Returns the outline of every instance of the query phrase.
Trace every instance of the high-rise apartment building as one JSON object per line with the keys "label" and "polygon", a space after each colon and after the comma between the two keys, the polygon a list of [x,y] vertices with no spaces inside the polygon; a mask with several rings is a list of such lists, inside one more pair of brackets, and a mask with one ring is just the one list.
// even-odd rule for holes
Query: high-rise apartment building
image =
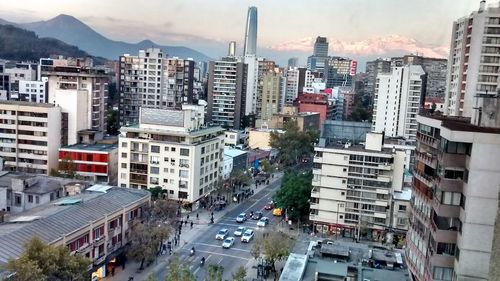
{"label": "high-rise apartment building", "polygon": [[[416,162],[413,173],[411,215],[411,226],[408,232],[406,256],[410,271],[416,280],[493,280],[488,278],[492,250],[496,216],[499,204],[500,178],[500,170],[498,164],[500,157],[500,132],[498,120],[487,114],[481,124],[472,124],[469,118],[459,117],[448,117],[424,114],[417,117],[418,124]],[[485,99],[483,110],[497,112],[500,108],[498,99]],[[492,126],[491,121],[497,124]]]}
{"label": "high-rise apartment building", "polygon": [[2,146],[0,150],[0,156],[2,159],[4,169],[10,171],[20,171],[29,173],[44,174],[48,175],[52,169],[58,170],[58,150],[61,144],[61,123],[62,118],[61,107],[51,104],[14,101],[0,101],[0,111],[1,133],[0,142]]}
{"label": "high-rise apartment building", "polygon": [[272,116],[277,113],[281,110],[280,102],[281,86],[283,78],[281,72],[279,68],[275,69],[277,70],[264,73],[262,77],[262,94],[261,98],[260,119],[263,120],[271,120]]}
{"label": "high-rise apartment building", "polygon": [[120,129],[119,148],[119,172],[118,182],[121,187],[125,187],[145,189],[159,186],[166,190],[169,199],[195,202],[206,195],[213,191],[222,175],[224,142],[224,129],[219,126],[207,126],[204,122],[204,111],[202,106],[184,105],[183,110],[157,109],[142,107],[140,111],[140,121],[138,126],[124,126]]}
{"label": "high-rise apartment building", "polygon": [[258,16],[257,7],[249,7],[248,9],[246,25],[245,34],[244,51],[243,56],[251,55],[255,56],[257,49],[257,34],[258,20]]}
{"label": "high-rise apartment building", "polygon": [[367,74],[365,86],[365,92],[373,96],[375,95],[375,89],[377,77],[380,74],[386,74],[391,72],[391,60],[389,59],[378,58],[377,60],[367,62],[365,71]]}
{"label": "high-rise apartment building", "polygon": [[348,58],[336,57],[330,57],[325,61],[324,72],[324,78],[326,82],[326,88],[341,87],[353,87],[353,78],[356,73],[357,69],[357,62]]}
{"label": "high-rise apartment building", "polygon": [[257,87],[255,102],[255,114],[257,119],[263,119],[262,116],[263,97],[264,93],[263,94],[264,80],[263,82],[264,77],[267,73],[271,73],[275,71],[276,65],[274,61],[268,60],[259,57],[258,62]]}
{"label": "high-rise apartment building", "polygon": [[208,96],[207,119],[211,122],[229,128],[240,129],[245,111],[246,77],[246,67],[248,66],[234,57],[224,57],[220,60],[216,61],[211,61],[209,65],[208,84]]}
{"label": "high-rise apartment building", "polygon": [[[199,98],[194,96],[194,76],[195,62],[191,59],[180,59],[176,57],[167,59],[167,69],[168,77],[165,84],[167,88],[165,92],[166,104],[166,108],[181,108],[183,103],[191,104]],[[164,101],[162,101],[162,107],[164,107]]]}
{"label": "high-rise apartment building", "polygon": [[298,67],[299,65],[298,66],[299,62],[298,64],[299,59],[297,57],[293,57],[289,59],[287,65],[289,67]]}
{"label": "high-rise apartment building", "polygon": [[318,36],[315,41],[313,52],[313,55],[308,57],[307,65],[307,69],[314,71],[323,71],[325,67],[326,61],[328,58],[328,48],[329,44],[327,38]]}
{"label": "high-rise apartment building", "polygon": [[299,92],[299,69],[297,68],[289,68],[285,70],[285,84],[284,101],[284,105],[292,105],[294,101],[298,96]]}
{"label": "high-rise apartment building", "polygon": [[471,117],[475,118],[476,111],[474,110],[476,98],[476,95],[485,94],[496,95],[500,87],[500,40],[498,36],[500,33],[500,3],[494,6],[486,7],[485,1],[481,1],[479,10],[473,12],[468,16],[459,19],[453,23],[452,34],[448,64],[448,74],[446,82],[445,103],[445,115]]}
{"label": "high-rise apartment building", "polygon": [[107,116],[106,112],[108,95],[108,85],[109,77],[104,70],[93,68],[91,62],[83,63],[75,63],[70,59],[40,59],[41,79],[47,76],[48,84],[48,102],[60,106],[63,113],[67,113],[68,123],[67,141],[62,142],[69,145],[78,143],[78,132],[82,130],[93,130],[101,132],[105,132],[107,128]]}
{"label": "high-rise apartment building", "polygon": [[425,73],[420,65],[408,65],[401,67],[394,67],[391,73],[387,74],[379,74],[377,77],[374,100],[373,117],[373,130],[377,132],[385,132],[386,136],[397,137],[404,137],[409,140],[415,140],[417,131],[417,125],[416,118],[421,106],[423,102],[425,87]]}
{"label": "high-rise apartment building", "polygon": [[367,133],[365,145],[340,144],[336,141],[329,143],[322,141],[323,145],[315,147],[312,182],[310,219],[313,223],[317,232],[324,233],[337,233],[345,236],[359,238],[361,225],[369,231],[369,235],[375,239],[380,239],[383,232],[391,223],[390,214],[391,202],[393,191],[402,191],[403,175],[406,151],[397,149],[383,147],[384,138],[383,134],[373,133]]}

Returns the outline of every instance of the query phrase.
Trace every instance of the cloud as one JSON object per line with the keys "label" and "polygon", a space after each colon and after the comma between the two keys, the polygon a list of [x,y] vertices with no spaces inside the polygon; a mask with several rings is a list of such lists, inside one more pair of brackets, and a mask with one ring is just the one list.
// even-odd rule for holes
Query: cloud
{"label": "cloud", "polygon": [[[415,39],[399,35],[387,35],[389,36],[374,37],[364,40],[347,42],[337,39],[329,38],[329,49],[331,54],[351,56],[373,56],[382,55],[399,52],[408,53],[418,53],[428,57],[444,58],[447,57],[449,49],[447,46],[442,46],[425,44]],[[286,51],[305,52],[311,55],[315,39],[310,37],[288,41],[275,45],[267,47],[277,51]]]}

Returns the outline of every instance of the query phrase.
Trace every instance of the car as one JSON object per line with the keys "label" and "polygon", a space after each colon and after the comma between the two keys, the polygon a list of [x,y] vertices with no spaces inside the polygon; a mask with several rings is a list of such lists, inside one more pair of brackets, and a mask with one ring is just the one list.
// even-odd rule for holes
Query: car
{"label": "car", "polygon": [[246,231],[246,227],[241,226],[239,227],[235,230],[233,234],[238,237],[242,236],[245,231]]}
{"label": "car", "polygon": [[272,210],[274,211],[272,212],[274,216],[282,216],[282,209],[280,208],[276,208]]}
{"label": "car", "polygon": [[232,246],[234,245],[235,239],[234,237],[228,237],[225,239],[224,240],[222,244],[222,247],[228,249]]}
{"label": "car", "polygon": [[272,210],[274,206],[274,202],[272,201],[271,201],[265,205],[264,209],[267,210]]}
{"label": "car", "polygon": [[263,217],[257,222],[257,226],[262,227],[268,226],[267,225],[269,222],[269,218],[265,217]]}
{"label": "car", "polygon": [[225,228],[221,229],[220,229],[218,233],[217,233],[215,238],[217,239],[215,240],[224,240],[227,236],[229,234],[229,230]]}
{"label": "car", "polygon": [[247,220],[247,216],[246,213],[240,213],[236,218],[236,222],[241,223],[245,222]]}
{"label": "car", "polygon": [[253,220],[258,220],[262,218],[263,217],[263,213],[259,211],[258,211],[254,213],[252,217]]}
{"label": "car", "polygon": [[251,241],[253,239],[254,235],[254,231],[251,229],[247,229],[244,233],[241,238],[241,242],[243,242],[247,243]]}

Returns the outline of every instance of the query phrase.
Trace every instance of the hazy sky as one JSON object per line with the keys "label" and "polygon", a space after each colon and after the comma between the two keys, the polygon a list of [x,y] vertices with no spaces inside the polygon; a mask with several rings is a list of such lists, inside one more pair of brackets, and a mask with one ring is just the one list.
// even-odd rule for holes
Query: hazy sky
{"label": "hazy sky", "polygon": [[310,52],[315,37],[319,35],[328,37],[330,42],[330,54],[364,58],[411,52],[419,52],[429,56],[438,57],[447,57],[452,21],[468,14],[479,7],[479,0],[253,0],[59,0],[0,0],[0,18],[15,22],[25,22],[48,19],[62,13],[75,16],[102,34],[112,39],[134,42],[146,39],[150,39],[160,44],[183,45],[199,50],[213,57],[218,57],[225,54],[227,41],[237,40],[240,53],[244,34],[245,19],[248,6],[258,6],[258,46],[261,55],[290,57],[297,54],[303,60]]}

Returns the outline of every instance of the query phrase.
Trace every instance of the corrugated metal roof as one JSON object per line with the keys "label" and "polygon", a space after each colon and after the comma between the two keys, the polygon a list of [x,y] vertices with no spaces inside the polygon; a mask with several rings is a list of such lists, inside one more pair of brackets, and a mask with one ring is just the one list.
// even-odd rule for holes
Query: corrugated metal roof
{"label": "corrugated metal roof", "polygon": [[2,231],[3,227],[9,228],[9,224],[0,225],[0,263],[6,263],[9,259],[18,257],[23,252],[23,245],[33,237],[37,236],[48,244],[55,241],[79,229],[93,221],[101,219],[107,214],[116,212],[128,205],[136,202],[149,196],[149,191],[124,188],[114,187],[101,195],[76,205],[63,207],[59,212],[38,220],[28,223],[24,226],[19,228],[13,228],[12,231]]}

